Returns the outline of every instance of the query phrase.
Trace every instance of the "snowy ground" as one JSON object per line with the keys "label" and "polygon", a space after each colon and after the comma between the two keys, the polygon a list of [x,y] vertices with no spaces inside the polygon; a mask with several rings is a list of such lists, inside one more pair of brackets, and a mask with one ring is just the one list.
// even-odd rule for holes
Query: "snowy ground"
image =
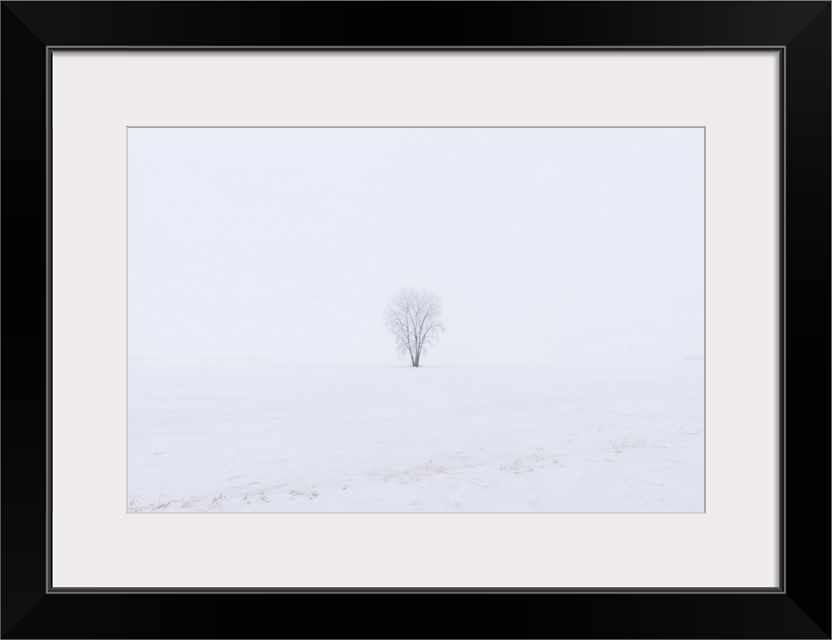
{"label": "snowy ground", "polygon": [[669,365],[603,369],[532,366],[298,366],[246,362],[178,363],[131,362],[129,368],[127,510],[151,512],[701,512],[704,507],[704,390],[703,361],[682,361]]}

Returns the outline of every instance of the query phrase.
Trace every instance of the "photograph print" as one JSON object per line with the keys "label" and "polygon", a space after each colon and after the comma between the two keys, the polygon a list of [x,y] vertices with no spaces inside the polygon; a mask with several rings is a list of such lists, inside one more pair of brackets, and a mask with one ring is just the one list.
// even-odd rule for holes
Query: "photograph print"
{"label": "photograph print", "polygon": [[705,506],[705,220],[704,127],[571,128],[546,127],[258,128],[128,128],[128,383],[126,511],[137,514],[270,512],[445,513],[703,513]]}

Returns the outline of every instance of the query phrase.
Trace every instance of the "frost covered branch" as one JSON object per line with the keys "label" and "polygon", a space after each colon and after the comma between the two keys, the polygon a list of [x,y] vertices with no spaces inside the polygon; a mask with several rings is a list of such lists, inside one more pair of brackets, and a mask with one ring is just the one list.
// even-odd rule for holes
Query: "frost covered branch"
{"label": "frost covered branch", "polygon": [[428,348],[434,345],[446,328],[440,319],[442,308],[441,298],[429,291],[418,291],[410,286],[402,289],[389,300],[385,313],[386,326],[394,337],[397,349],[400,355],[409,357],[414,368],[419,366],[421,356],[427,352]]}

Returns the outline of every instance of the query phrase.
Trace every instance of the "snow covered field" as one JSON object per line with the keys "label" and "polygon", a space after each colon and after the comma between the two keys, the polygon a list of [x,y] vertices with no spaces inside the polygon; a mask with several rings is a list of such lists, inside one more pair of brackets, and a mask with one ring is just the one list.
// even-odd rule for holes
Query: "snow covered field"
{"label": "snow covered field", "polygon": [[129,363],[127,510],[137,512],[699,512],[704,509],[704,362],[689,359],[669,364],[610,368],[535,366],[408,366],[288,365],[260,362]]}

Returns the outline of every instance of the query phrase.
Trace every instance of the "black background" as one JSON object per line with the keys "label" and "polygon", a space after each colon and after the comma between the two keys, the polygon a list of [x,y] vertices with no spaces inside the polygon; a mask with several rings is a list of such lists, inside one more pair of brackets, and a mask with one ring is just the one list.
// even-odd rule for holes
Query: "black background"
{"label": "black background", "polygon": [[[287,3],[263,2],[2,2],[2,194],[2,428],[1,543],[2,638],[528,637],[619,638],[830,638],[830,217],[830,2],[738,2]],[[128,47],[159,47],[517,47],[715,48],[758,47],[782,48],[785,151],[781,154],[785,193],[781,215],[781,437],[785,483],[781,482],[783,549],[780,590],[723,591],[509,592],[391,591],[198,593],[122,592],[58,592],[50,590],[47,564],[49,380],[49,261],[47,47]]]}

